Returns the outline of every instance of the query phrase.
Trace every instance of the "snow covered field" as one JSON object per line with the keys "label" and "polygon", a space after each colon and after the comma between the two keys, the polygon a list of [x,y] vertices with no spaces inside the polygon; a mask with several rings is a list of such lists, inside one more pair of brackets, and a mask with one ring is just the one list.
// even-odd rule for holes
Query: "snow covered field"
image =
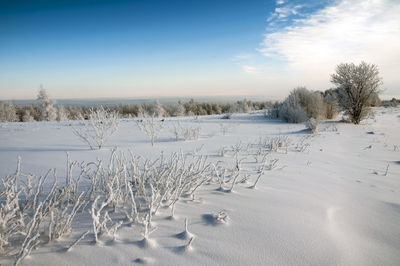
{"label": "snow covered field", "polygon": [[[129,150],[135,155],[154,160],[162,154],[167,158],[174,152],[182,153],[190,161],[205,155],[209,163],[222,165],[234,170],[237,156],[241,161],[238,181],[248,175],[248,182],[238,183],[231,193],[219,189],[217,182],[204,183],[195,194],[194,200],[182,197],[176,204],[174,219],[169,219],[171,209],[161,207],[152,220],[153,227],[158,229],[150,236],[156,245],[147,247],[142,245],[142,229],[139,225],[125,226],[124,217],[112,217],[124,222],[116,234],[116,240],[106,238],[94,245],[91,217],[87,212],[77,214],[73,223],[73,232],[68,236],[46,245],[46,239],[22,261],[22,265],[128,265],[136,263],[146,263],[158,265],[400,265],[400,108],[375,108],[375,119],[370,119],[357,126],[333,121],[322,122],[318,134],[310,134],[302,124],[289,124],[276,120],[268,120],[261,114],[236,114],[229,120],[224,120],[217,116],[200,117],[196,120],[192,118],[180,118],[182,126],[201,126],[201,134],[198,140],[176,141],[171,128],[178,118],[166,118],[166,125],[154,147],[150,143],[149,138],[139,130],[134,120],[121,120],[117,132],[111,136],[102,150],[91,150],[72,133],[71,124],[79,127],[79,121],[58,122],[0,123],[0,173],[2,177],[15,172],[18,156],[22,157],[22,172],[43,175],[51,168],[56,168],[59,181],[65,180],[67,151],[73,161],[93,162],[99,159],[109,160],[112,148],[117,147],[118,152],[128,154]],[[264,171],[255,189],[250,188],[257,177],[262,155],[267,153],[267,162],[277,159],[274,169]],[[186,246],[189,240],[177,235],[183,231],[185,218],[188,218],[188,231],[194,236],[190,247]],[[265,144],[277,138],[285,141],[273,152]],[[70,252],[64,251],[83,233],[92,229]],[[226,221],[216,222],[214,215],[222,210],[229,215]],[[4,255],[0,260],[0,265],[13,263],[14,258]],[[227,180],[226,189],[231,186],[232,180]],[[49,188],[54,180],[47,180]],[[228,130],[224,136],[223,129]]]}

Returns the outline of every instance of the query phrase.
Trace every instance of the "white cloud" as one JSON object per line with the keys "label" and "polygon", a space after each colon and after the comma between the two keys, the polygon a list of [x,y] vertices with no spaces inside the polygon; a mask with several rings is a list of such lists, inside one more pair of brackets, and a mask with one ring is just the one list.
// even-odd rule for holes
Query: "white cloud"
{"label": "white cloud", "polygon": [[258,67],[249,65],[242,65],[242,68],[245,73],[252,74],[259,74],[261,71],[262,70]]}
{"label": "white cloud", "polygon": [[[396,86],[400,87],[400,28],[400,1],[392,0],[341,0],[301,19],[297,19],[291,26],[265,35],[260,51],[267,57],[281,58],[287,61],[290,70],[302,82],[318,86],[329,86],[329,74],[333,73],[335,66],[342,62],[358,62],[362,60],[376,64],[380,67],[385,86],[391,90]],[[271,15],[285,17],[300,9],[284,9],[283,7]]]}
{"label": "white cloud", "polygon": [[279,7],[275,8],[275,13],[277,14],[278,18],[285,18],[292,15],[296,15],[298,12],[298,10],[303,6],[299,5],[294,5],[296,6],[287,6]]}
{"label": "white cloud", "polygon": [[280,0],[276,1],[276,6],[277,6],[271,14],[267,19],[268,23],[269,21],[269,27],[275,25],[277,21],[278,22],[286,21],[291,17],[298,15],[300,10],[307,6],[306,5],[293,2],[287,3],[284,1],[278,1]]}

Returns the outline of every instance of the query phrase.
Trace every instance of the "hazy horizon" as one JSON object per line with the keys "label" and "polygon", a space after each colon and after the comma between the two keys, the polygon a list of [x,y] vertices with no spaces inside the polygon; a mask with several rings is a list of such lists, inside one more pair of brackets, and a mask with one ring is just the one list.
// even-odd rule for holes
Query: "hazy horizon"
{"label": "hazy horizon", "polygon": [[176,0],[172,1],[83,0],[79,1],[55,0],[19,1],[5,0],[0,2],[0,33],[3,37],[0,46],[0,100],[35,99],[41,83],[53,99],[90,98],[138,98],[232,96],[258,95],[275,100],[282,99],[295,87],[304,86],[311,90],[323,91],[333,87],[329,79],[340,62],[364,62],[377,64],[383,81],[381,99],[400,98],[400,16],[400,2],[393,0],[324,0],[230,1],[226,0],[197,2]]}

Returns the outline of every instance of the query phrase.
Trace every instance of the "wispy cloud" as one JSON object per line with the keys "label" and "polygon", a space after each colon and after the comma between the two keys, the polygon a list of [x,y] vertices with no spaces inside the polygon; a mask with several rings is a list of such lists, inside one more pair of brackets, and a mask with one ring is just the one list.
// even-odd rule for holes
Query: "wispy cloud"
{"label": "wispy cloud", "polygon": [[257,74],[261,73],[261,68],[256,66],[248,65],[242,65],[242,68],[245,73],[252,74]]}
{"label": "wispy cloud", "polygon": [[277,7],[275,10],[275,12],[279,19],[280,18],[285,18],[291,15],[295,15],[298,14],[298,10],[303,7],[301,6],[303,5],[294,5],[296,6],[291,6]]}
{"label": "wispy cloud", "polygon": [[276,3],[276,5],[281,5],[285,3],[285,1],[283,0],[277,0]]}
{"label": "wispy cloud", "polygon": [[[267,57],[285,59],[291,70],[300,76],[322,81],[327,80],[337,64],[341,62],[358,62],[362,60],[377,64],[380,68],[386,85],[395,84],[400,86],[399,72],[400,74],[400,2],[396,0],[340,0],[311,14],[301,14],[302,18],[293,20],[291,25],[285,27],[266,34],[262,43],[260,51]],[[270,21],[280,18],[285,18],[298,12],[301,8],[283,6],[275,9]]]}

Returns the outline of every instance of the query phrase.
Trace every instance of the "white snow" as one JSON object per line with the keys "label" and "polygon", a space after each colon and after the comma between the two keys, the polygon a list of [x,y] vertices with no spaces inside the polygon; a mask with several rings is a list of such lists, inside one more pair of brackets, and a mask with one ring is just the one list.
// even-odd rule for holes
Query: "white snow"
{"label": "white snow", "polygon": [[[114,146],[121,151],[131,150],[133,154],[152,159],[157,158],[161,152],[165,155],[181,151],[185,154],[206,155],[209,162],[224,161],[234,168],[235,160],[232,152],[223,157],[218,154],[224,146],[229,150],[240,142],[242,146],[259,143],[260,138],[282,136],[288,136],[291,142],[287,150],[283,147],[267,156],[268,160],[279,159],[275,169],[265,172],[254,190],[249,188],[257,176],[254,172],[256,165],[254,155],[242,154],[244,171],[251,171],[250,182],[236,185],[232,194],[217,190],[218,184],[203,185],[199,190],[194,201],[183,198],[177,202],[174,219],[168,219],[171,209],[161,208],[152,220],[157,229],[151,236],[152,245],[143,249],[141,231],[136,227],[122,227],[118,230],[116,241],[107,241],[94,245],[92,231],[70,251],[64,251],[76,238],[92,228],[90,214],[86,213],[75,217],[72,235],[50,244],[41,244],[21,265],[128,265],[135,264],[174,265],[400,265],[400,108],[375,108],[375,118],[367,120],[358,126],[334,121],[321,122],[318,134],[310,134],[302,124],[289,124],[276,120],[268,120],[261,113],[247,114],[235,114],[229,121],[216,116],[207,116],[199,118],[166,118],[165,126],[153,148],[147,136],[142,133],[133,119],[121,119],[118,131],[108,139],[102,150],[91,150],[72,133],[71,125],[78,125],[79,121],[10,123],[0,123],[0,176],[15,172],[18,156],[22,156],[22,172],[43,175],[51,168],[56,168],[59,177],[65,176],[66,167],[66,153],[69,152],[72,160],[90,162],[99,158],[108,159]],[[185,141],[176,141],[173,132],[173,122],[179,119],[183,126],[201,126],[201,134],[199,140]],[[223,222],[215,222],[215,215],[222,209],[229,215]],[[13,260],[9,257],[0,257],[0,265],[12,264]],[[185,229],[183,221],[188,218],[187,231],[193,239],[181,236]],[[220,124],[230,125],[227,135],[223,135]],[[296,151],[296,145],[302,142],[303,151]]]}

